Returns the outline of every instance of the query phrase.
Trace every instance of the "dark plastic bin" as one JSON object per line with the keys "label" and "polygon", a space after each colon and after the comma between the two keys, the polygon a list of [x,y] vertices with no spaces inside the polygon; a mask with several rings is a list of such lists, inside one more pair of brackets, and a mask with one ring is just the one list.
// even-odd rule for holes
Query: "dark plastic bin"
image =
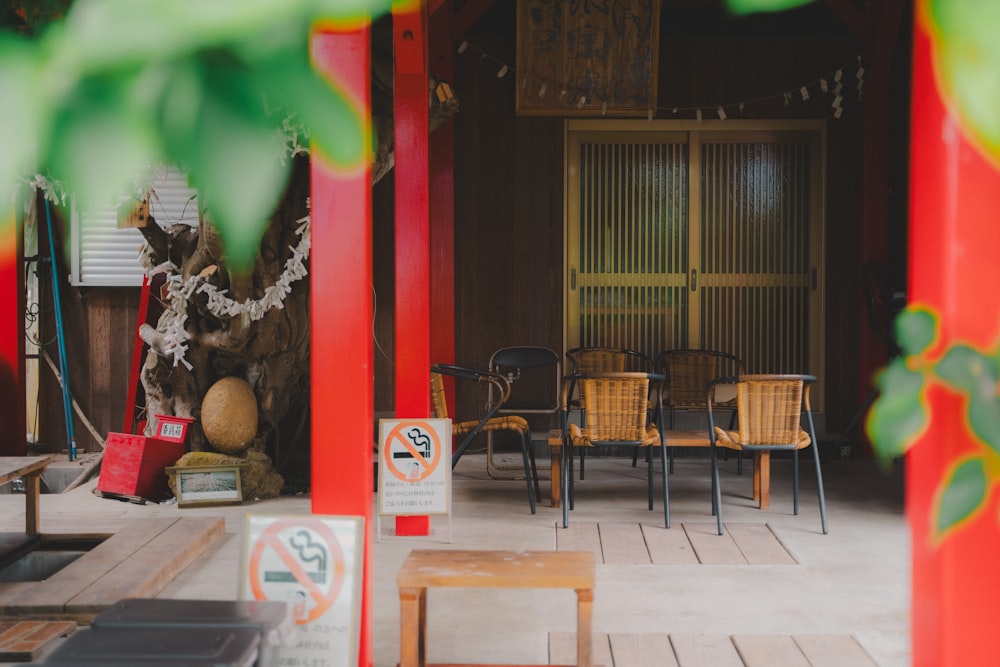
{"label": "dark plastic bin", "polygon": [[122,600],[99,613],[92,621],[91,626],[96,629],[119,628],[139,629],[164,627],[177,629],[198,628],[230,628],[253,629],[259,634],[259,656],[255,667],[275,667],[278,663],[278,650],[281,645],[292,645],[296,631],[294,620],[286,603],[277,601],[196,600],[131,598]]}
{"label": "dark plastic bin", "polygon": [[258,659],[259,631],[249,628],[202,628],[150,627],[146,628],[87,628],[79,630],[64,641],[45,659],[44,665],[63,665],[75,667],[98,665],[117,667],[121,665],[159,667],[175,666],[192,667],[252,667]]}

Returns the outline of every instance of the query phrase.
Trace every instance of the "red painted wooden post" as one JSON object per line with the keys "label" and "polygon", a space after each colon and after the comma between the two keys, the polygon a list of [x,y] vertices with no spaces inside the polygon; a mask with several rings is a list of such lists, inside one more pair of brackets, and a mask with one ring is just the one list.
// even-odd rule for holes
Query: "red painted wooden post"
{"label": "red painted wooden post", "polygon": [[[454,122],[450,120],[430,134],[430,249],[431,319],[435,324],[431,331],[430,348],[432,361],[436,363],[453,364],[455,360],[454,194]],[[430,17],[430,55],[434,73],[443,80],[450,83],[454,75],[454,50],[452,38],[451,2],[444,2]],[[455,415],[454,378],[446,378],[449,415]]]}
{"label": "red painted wooden post", "polygon": [[[428,107],[427,22],[426,5],[420,4],[393,11],[394,52],[395,213],[395,414],[397,418],[427,418],[430,414],[430,238],[428,180]],[[396,518],[396,535],[429,535],[430,520],[426,515]]]}
{"label": "red painted wooden post", "polygon": [[27,453],[25,380],[24,367],[24,306],[22,268],[23,249],[13,209],[5,203],[0,205],[0,403],[3,407],[0,419],[0,455],[13,456],[23,456]]}
{"label": "red painted wooden post", "polygon": [[[910,284],[913,302],[926,304],[941,314],[941,342],[961,341],[989,350],[998,339],[1000,264],[997,258],[996,212],[1000,209],[1000,170],[969,143],[958,120],[944,104],[932,62],[933,45],[925,21],[918,17],[914,35],[911,144],[911,181]],[[949,465],[977,447],[965,428],[963,407],[958,396],[939,389],[930,395],[931,425],[924,437],[909,452],[907,464],[907,511],[912,533],[912,628],[913,664],[917,667],[965,667],[973,665],[1000,665],[1000,644],[995,639],[1000,573],[996,560],[1000,550],[997,497],[992,493],[983,512],[967,525],[960,526],[938,544],[931,534],[931,519],[937,490]],[[918,3],[918,15],[927,10],[927,1]]]}
{"label": "red painted wooden post", "polygon": [[[372,220],[370,156],[352,170],[335,169],[314,149],[311,162],[311,239],[312,243],[311,280],[311,496],[313,513],[364,516],[365,535],[359,667],[372,666],[371,603],[371,564],[373,504],[373,344],[371,331],[372,311]],[[349,32],[336,33],[321,28],[312,35],[311,50],[315,68],[353,98],[361,118],[370,119],[370,33],[368,24]],[[371,145],[371,127],[367,124],[365,145]]]}

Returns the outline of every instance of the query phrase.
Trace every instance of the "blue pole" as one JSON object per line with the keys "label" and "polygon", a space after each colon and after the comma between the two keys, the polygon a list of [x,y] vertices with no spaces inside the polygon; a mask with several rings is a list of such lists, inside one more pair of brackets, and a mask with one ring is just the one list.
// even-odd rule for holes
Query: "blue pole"
{"label": "blue pole", "polygon": [[72,399],[70,390],[61,307],[60,290],[60,281],[50,208],[50,202],[46,199],[45,203],[47,227],[52,271],[52,284],[59,360],[65,424],[66,424],[67,448],[68,460],[72,462],[76,459],[76,445],[72,412]]}

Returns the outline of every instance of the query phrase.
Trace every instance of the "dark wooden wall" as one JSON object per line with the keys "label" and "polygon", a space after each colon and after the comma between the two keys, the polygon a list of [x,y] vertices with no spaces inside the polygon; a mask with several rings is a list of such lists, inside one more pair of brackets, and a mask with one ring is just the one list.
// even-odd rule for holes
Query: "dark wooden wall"
{"label": "dark wooden wall", "polygon": [[[69,381],[72,395],[86,418],[101,437],[106,439],[108,432],[120,432],[123,427],[141,288],[108,287],[98,288],[74,288],[63,282],[60,287]],[[46,451],[57,452],[67,449],[62,389],[46,362],[39,360],[39,441]],[[41,312],[41,340],[47,343],[43,349],[58,368],[59,363],[52,295],[51,271],[47,263],[38,271]],[[100,447],[79,415],[73,411],[73,428],[78,451],[100,451]],[[58,257],[59,275],[67,277],[70,273],[66,257]],[[48,248],[44,225],[40,225],[40,247]],[[63,222],[58,216],[54,220],[57,237],[62,236]],[[59,237],[56,244],[66,247]]]}

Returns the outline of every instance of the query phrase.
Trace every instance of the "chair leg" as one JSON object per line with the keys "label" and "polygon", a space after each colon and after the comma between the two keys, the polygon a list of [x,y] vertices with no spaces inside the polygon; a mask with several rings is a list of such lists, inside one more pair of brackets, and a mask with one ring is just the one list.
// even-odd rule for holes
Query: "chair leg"
{"label": "chair leg", "polygon": [[797,449],[793,451],[793,514],[798,516],[799,508],[798,498],[799,484],[799,470],[798,451]]}
{"label": "chair leg", "polygon": [[573,447],[571,444],[569,450],[568,464],[567,466],[569,474],[568,489],[568,495],[564,497],[564,502],[567,502],[570,510],[575,509],[574,484],[574,473],[573,468],[574,462]]}
{"label": "chair leg", "polygon": [[527,489],[531,514],[536,514],[535,496],[533,478],[531,471],[531,463],[529,459],[529,453],[530,439],[524,432],[520,433],[522,456],[526,479]]}
{"label": "chair leg", "polygon": [[561,450],[561,457],[562,461],[560,478],[562,511],[563,519],[563,528],[568,528],[568,508],[569,504],[568,493],[568,477],[570,474],[568,471],[569,463],[572,459],[571,446],[567,438],[564,438]]}
{"label": "chair leg", "polygon": [[580,478],[581,482],[584,478],[585,469],[585,462],[586,450],[581,448],[580,455]]}
{"label": "chair leg", "polygon": [[[668,475],[664,474],[663,491],[664,513],[665,527],[669,529],[670,525],[669,494],[668,479]],[[667,467],[667,448],[664,442],[659,448],[660,452],[661,464],[665,471]],[[650,454],[650,458],[652,458],[651,453]]]}
{"label": "chair leg", "polygon": [[653,496],[654,498],[654,479],[653,462],[652,457],[648,456],[649,450],[647,446],[646,450],[647,468],[647,485],[648,509],[652,512],[654,505]]}
{"label": "chair leg", "polygon": [[723,527],[721,513],[721,491],[719,474],[718,457],[716,448],[713,444],[710,448],[710,455],[712,470],[712,513],[716,516],[717,522],[717,530],[719,536],[723,535]]}
{"label": "chair leg", "polygon": [[814,457],[816,473],[819,504],[821,519],[822,534],[827,534],[828,530],[826,517],[825,498],[820,462],[820,458],[817,444],[814,442],[812,445]]}
{"label": "chair leg", "polygon": [[[744,459],[742,450],[736,450],[737,472],[738,476],[743,474],[743,469]],[[735,430],[737,425],[737,412],[734,408],[730,413],[730,418],[728,428],[731,431]],[[726,453],[726,460],[728,460],[728,454],[729,450],[727,448]]]}
{"label": "chair leg", "polygon": [[538,478],[537,467],[533,443],[530,438],[530,433],[529,435],[529,452],[532,478],[534,486],[534,490],[536,501],[541,502],[541,493]]}

